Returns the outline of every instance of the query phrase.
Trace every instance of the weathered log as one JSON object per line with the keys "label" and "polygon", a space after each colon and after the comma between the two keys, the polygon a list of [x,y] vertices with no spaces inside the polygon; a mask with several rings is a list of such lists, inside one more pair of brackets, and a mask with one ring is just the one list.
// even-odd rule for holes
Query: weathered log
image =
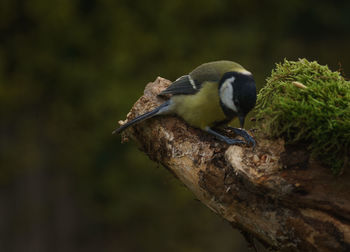
{"label": "weathered log", "polygon": [[[200,201],[235,227],[253,236],[267,246],[276,250],[299,251],[350,251],[350,198],[349,173],[338,176],[331,175],[331,171],[312,158],[303,146],[285,146],[283,139],[269,139],[256,135],[257,145],[256,149],[244,146],[229,146],[219,141],[201,130],[191,127],[178,117],[172,116],[160,116],[148,120],[132,127],[123,133],[123,141],[131,138],[140,144],[142,150],[154,161],[160,163],[170,171],[189,188]],[[148,84],[143,95],[135,104],[128,115],[127,120],[151,110],[163,102],[157,95],[170,84],[168,80],[158,77],[155,82]]]}

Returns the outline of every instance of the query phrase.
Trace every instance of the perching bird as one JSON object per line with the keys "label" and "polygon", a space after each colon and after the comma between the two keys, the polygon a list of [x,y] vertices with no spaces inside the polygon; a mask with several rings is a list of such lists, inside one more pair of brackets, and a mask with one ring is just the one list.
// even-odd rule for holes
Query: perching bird
{"label": "perching bird", "polygon": [[256,86],[252,74],[237,63],[230,61],[215,61],[200,65],[187,75],[182,76],[175,81],[166,89],[158,95],[165,95],[172,94],[171,98],[153,110],[137,117],[112,132],[119,133],[134,124],[157,115],[175,114],[181,117],[190,125],[201,129],[213,135],[218,139],[231,145],[245,143],[243,140],[229,138],[214,130],[227,124],[237,117],[239,118],[241,129],[235,128],[231,128],[236,134],[244,137],[248,144],[255,146],[255,140],[243,129],[245,118],[249,111],[255,106],[256,100]]}

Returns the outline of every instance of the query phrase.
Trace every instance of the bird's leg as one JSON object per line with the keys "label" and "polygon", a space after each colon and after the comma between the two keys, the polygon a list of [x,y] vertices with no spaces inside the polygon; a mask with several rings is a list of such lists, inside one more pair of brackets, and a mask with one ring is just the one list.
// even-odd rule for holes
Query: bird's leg
{"label": "bird's leg", "polygon": [[225,142],[230,145],[238,145],[245,144],[245,142],[241,140],[237,139],[232,139],[223,135],[222,135],[219,133],[215,131],[209,127],[206,127],[205,130],[206,131],[211,134],[215,136],[218,139]]}
{"label": "bird's leg", "polygon": [[255,148],[256,144],[256,142],[253,137],[249,135],[247,131],[243,129],[231,127],[229,126],[226,127],[231,130],[236,134],[243,137],[246,141],[248,145],[252,145],[253,148]]}

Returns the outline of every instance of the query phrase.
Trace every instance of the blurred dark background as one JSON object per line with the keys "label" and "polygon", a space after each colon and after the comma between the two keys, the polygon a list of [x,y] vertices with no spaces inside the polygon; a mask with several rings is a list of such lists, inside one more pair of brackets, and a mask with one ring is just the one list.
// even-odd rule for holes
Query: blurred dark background
{"label": "blurred dark background", "polygon": [[159,76],[172,80],[204,62],[220,59],[229,59],[239,62],[254,74],[260,88],[276,63],[284,59],[295,60],[302,57],[329,65],[332,70],[342,70],[345,75],[350,72],[350,1],[294,0],[289,1],[227,0],[197,0],[193,1],[177,0],[161,1],[121,0],[117,1],[107,0],[1,0],[0,5],[0,244],[0,251],[221,251],[247,251],[247,245],[240,234],[196,200],[193,195],[164,169],[151,161],[131,142],[122,145],[118,136],[112,136],[111,132],[125,115],[143,91],[145,84]]}

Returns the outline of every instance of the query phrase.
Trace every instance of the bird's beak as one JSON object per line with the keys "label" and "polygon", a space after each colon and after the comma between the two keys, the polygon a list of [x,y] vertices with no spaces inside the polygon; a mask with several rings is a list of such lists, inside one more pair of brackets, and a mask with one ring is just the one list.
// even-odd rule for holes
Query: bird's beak
{"label": "bird's beak", "polygon": [[239,116],[240,126],[242,129],[244,127],[245,117],[246,116]]}

